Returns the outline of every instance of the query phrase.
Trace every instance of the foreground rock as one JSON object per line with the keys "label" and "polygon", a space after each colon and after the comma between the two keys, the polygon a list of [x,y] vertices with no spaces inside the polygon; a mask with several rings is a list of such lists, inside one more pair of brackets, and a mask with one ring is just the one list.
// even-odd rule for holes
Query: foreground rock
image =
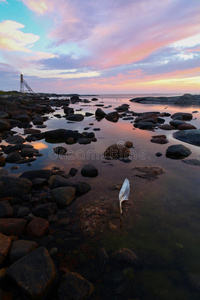
{"label": "foreground rock", "polygon": [[167,148],[166,153],[166,157],[174,159],[180,159],[186,157],[187,157],[192,153],[190,149],[184,146],[184,145],[179,144],[177,145],[172,145]]}
{"label": "foreground rock", "polygon": [[7,275],[16,282],[19,287],[32,299],[39,298],[43,297],[52,285],[56,277],[56,270],[53,262],[46,248],[40,247],[21,258],[14,263],[9,267],[7,271]]}
{"label": "foreground rock", "polygon": [[79,274],[74,272],[69,272],[64,275],[62,279],[61,285],[59,289],[59,295],[61,300],[74,299],[74,300],[83,299],[88,299],[89,297],[92,293],[94,289],[93,285]]}
{"label": "foreground rock", "polygon": [[24,233],[27,224],[27,220],[23,219],[9,218],[1,218],[0,221],[0,233],[2,233],[6,235],[13,235],[17,236]]}
{"label": "foreground rock", "polygon": [[8,176],[3,176],[1,177],[0,178],[0,198],[3,197],[19,197],[26,194],[30,192],[32,188],[32,184],[30,180],[24,178],[20,178]]}
{"label": "foreground rock", "polygon": [[193,129],[189,130],[184,130],[178,131],[173,134],[173,137],[178,140],[188,143],[193,145],[200,146],[200,129]]}
{"label": "foreground rock", "polygon": [[21,258],[32,251],[38,247],[38,244],[36,242],[27,240],[17,240],[13,241],[9,254],[10,260],[12,262],[13,262]]}

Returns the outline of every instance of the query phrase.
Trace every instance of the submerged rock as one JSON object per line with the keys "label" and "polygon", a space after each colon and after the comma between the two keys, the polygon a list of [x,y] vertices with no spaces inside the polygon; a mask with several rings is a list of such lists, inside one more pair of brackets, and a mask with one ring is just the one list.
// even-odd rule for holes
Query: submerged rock
{"label": "submerged rock", "polygon": [[129,148],[127,148],[124,144],[118,143],[119,144],[114,144],[110,146],[106,149],[104,153],[104,157],[107,159],[108,159],[112,158],[110,159],[127,158],[129,156],[130,152]]}
{"label": "submerged rock", "polygon": [[194,159],[186,159],[182,160],[183,162],[189,165],[198,166],[200,166],[200,160]]}
{"label": "submerged rock", "polygon": [[31,299],[44,297],[46,293],[52,285],[56,277],[56,269],[54,264],[51,258],[49,253],[45,247],[41,247],[37,249],[32,251],[31,252],[15,262],[9,267],[7,271],[7,275],[17,283],[17,284]]}
{"label": "submerged rock", "polygon": [[139,167],[136,167],[130,170],[136,171],[135,176],[145,179],[148,181],[152,181],[158,178],[159,176],[160,175],[165,173],[165,172],[161,167],[153,166],[143,166]]}
{"label": "submerged rock", "polygon": [[73,299],[75,300],[84,299],[88,299],[89,297],[92,293],[94,289],[93,285],[88,281],[82,277],[79,273],[72,272],[68,272],[63,276],[59,290],[59,295],[61,300]]}

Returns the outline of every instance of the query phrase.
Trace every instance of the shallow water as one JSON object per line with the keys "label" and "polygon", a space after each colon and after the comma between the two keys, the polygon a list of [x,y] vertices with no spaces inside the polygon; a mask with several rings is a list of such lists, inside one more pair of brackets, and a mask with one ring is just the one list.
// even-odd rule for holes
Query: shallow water
{"label": "shallow water", "polygon": [[[123,213],[120,220],[115,220],[114,225],[118,227],[111,231],[104,231],[96,240],[90,239],[83,242],[89,247],[89,256],[96,255],[97,249],[104,247],[109,253],[124,247],[134,251],[142,262],[142,267],[134,270],[131,291],[127,296],[123,291],[116,294],[115,299],[129,299],[130,295],[133,299],[156,300],[199,299],[200,295],[200,179],[199,173],[200,167],[187,165],[180,160],[173,160],[165,157],[166,148],[173,144],[182,144],[191,149],[192,153],[189,158],[199,159],[200,153],[200,148],[174,139],[172,135],[174,131],[166,131],[159,129],[153,131],[141,130],[133,127],[133,123],[121,119],[116,123],[112,123],[104,119],[98,123],[94,116],[87,117],[81,122],[68,123],[65,118],[58,119],[54,115],[58,113],[64,115],[64,110],[60,109],[49,115],[49,120],[44,123],[48,126],[42,131],[61,128],[76,130],[83,132],[85,127],[91,127],[87,132],[93,131],[97,139],[97,141],[87,145],[50,144],[42,140],[31,143],[44,155],[36,159],[30,167],[23,165],[18,169],[9,172],[18,175],[24,171],[45,168],[59,167],[67,173],[73,167],[79,171],[73,180],[88,182],[92,188],[90,192],[76,199],[69,209],[75,213],[81,203],[86,203],[94,200],[101,201],[108,199],[112,201],[117,216],[119,190],[111,190],[112,184],[123,183],[124,179],[128,178],[130,182],[130,196],[129,201],[123,203]],[[131,111],[137,112],[152,111],[167,112],[171,114],[182,111],[187,112],[199,111],[193,114],[193,119],[189,122],[200,129],[200,122],[200,107],[186,107],[159,105],[147,105],[129,102],[132,97],[119,95],[119,97],[102,95],[98,97],[99,101],[86,104],[82,103],[71,105],[78,113],[93,112],[98,108],[94,105],[102,102],[105,106],[112,105],[108,108],[101,107],[107,113],[112,111],[116,107],[124,103],[128,103]],[[115,143],[121,143],[132,140],[134,148],[131,148],[131,163],[124,163],[118,160],[105,160],[103,154],[106,148]],[[136,176],[132,169],[137,166],[159,166],[166,172],[153,181],[147,181]],[[97,167],[99,174],[96,178],[83,178],[80,173],[81,167],[87,163],[91,163]],[[88,268],[93,269],[93,261],[88,258],[87,264],[77,267],[78,272],[92,281],[93,273]],[[151,135],[165,134],[170,143],[163,145],[150,143]],[[109,299],[103,291],[104,286],[100,277],[95,299]],[[68,150],[67,155],[63,156],[54,154],[53,149],[57,145],[65,146]],[[161,157],[155,156],[156,152],[164,153]],[[170,121],[171,117],[165,117],[165,124]],[[13,164],[6,164],[8,170]],[[15,128],[19,132],[23,134],[23,130]],[[94,131],[93,128],[100,128],[100,131]],[[191,283],[190,277],[195,278]],[[91,97],[82,97],[88,99]]]}

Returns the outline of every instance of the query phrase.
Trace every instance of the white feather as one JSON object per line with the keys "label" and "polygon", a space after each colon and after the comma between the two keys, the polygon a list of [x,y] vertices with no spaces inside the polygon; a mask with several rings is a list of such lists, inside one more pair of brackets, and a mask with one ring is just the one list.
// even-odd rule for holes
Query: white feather
{"label": "white feather", "polygon": [[128,200],[130,192],[130,184],[128,179],[125,179],[123,184],[119,193],[119,201],[120,213],[122,213],[122,203],[124,200]]}

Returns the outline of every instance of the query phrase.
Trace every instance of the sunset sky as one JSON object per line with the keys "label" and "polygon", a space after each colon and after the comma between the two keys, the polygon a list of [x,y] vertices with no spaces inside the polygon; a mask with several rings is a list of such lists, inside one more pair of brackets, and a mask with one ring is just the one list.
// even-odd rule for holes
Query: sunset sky
{"label": "sunset sky", "polygon": [[24,74],[24,78],[35,92],[76,93],[82,94],[129,93],[193,93],[200,94],[200,0],[47,0],[0,0],[0,90],[19,90],[20,73]]}

